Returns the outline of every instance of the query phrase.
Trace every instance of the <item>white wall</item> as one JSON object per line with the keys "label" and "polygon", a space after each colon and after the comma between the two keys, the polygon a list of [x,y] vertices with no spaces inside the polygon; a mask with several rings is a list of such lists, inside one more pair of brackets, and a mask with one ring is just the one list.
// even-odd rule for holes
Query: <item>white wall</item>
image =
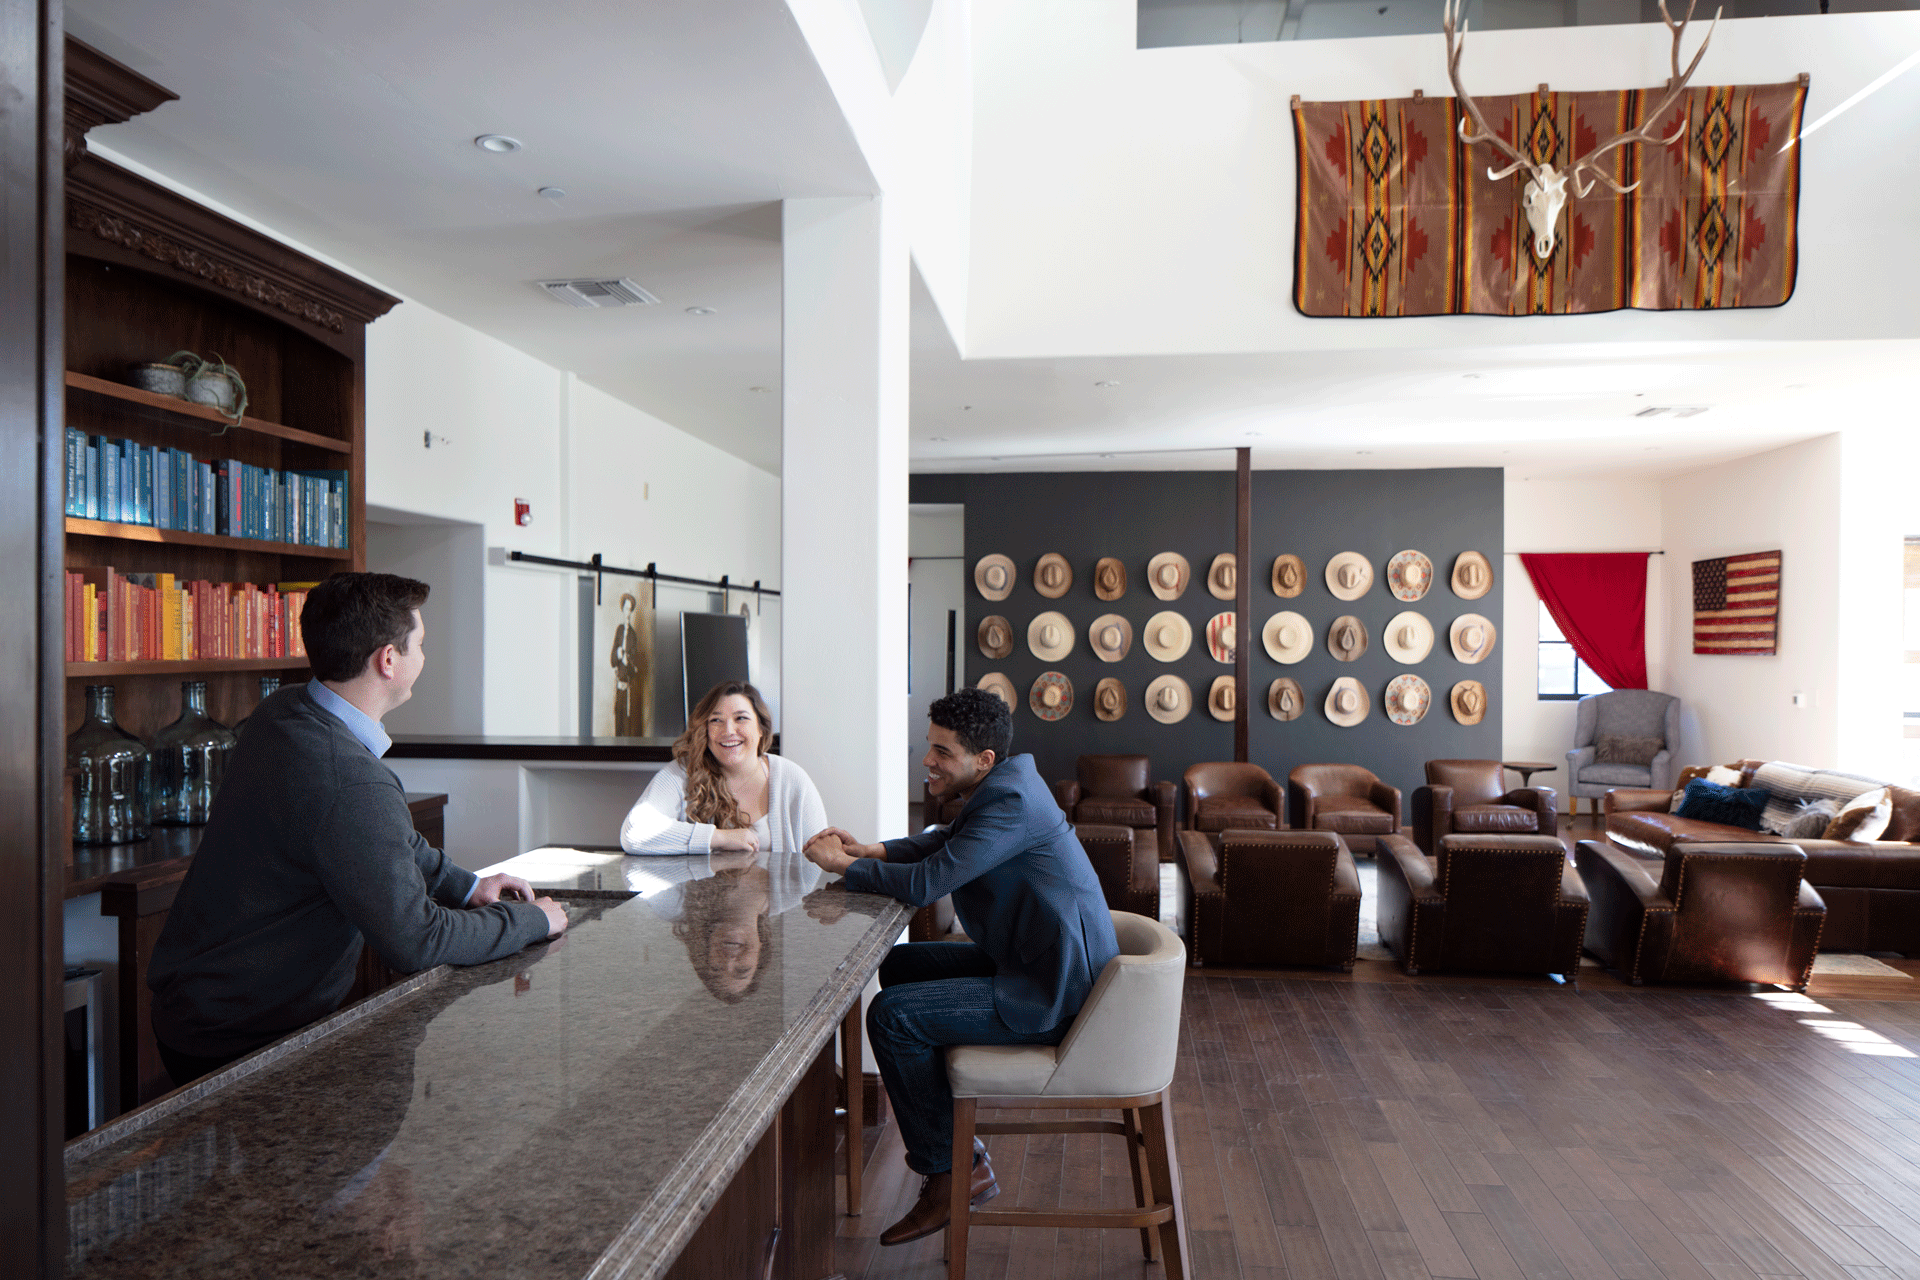
{"label": "white wall", "polygon": [[[1662,522],[1669,561],[1667,664],[1674,690],[1685,698],[1682,760],[1688,763],[1725,763],[1740,758],[1779,759],[1819,766],[1844,767],[1841,739],[1842,654],[1841,563],[1843,513],[1842,440],[1835,434],[1667,480],[1662,485]],[[1692,654],[1690,563],[1698,559],[1777,549],[1782,552],[1781,599],[1777,654],[1754,657]],[[1886,594],[1897,607],[1899,574],[1895,567]]]}
{"label": "white wall", "polygon": [[[1648,551],[1662,548],[1661,486],[1657,480],[1542,481],[1508,479],[1505,492],[1506,554],[1499,569],[1505,573],[1505,615],[1502,627],[1504,702],[1502,730],[1504,758],[1558,761],[1554,772],[1533,775],[1537,783],[1557,790],[1563,811],[1569,808],[1564,756],[1572,743],[1577,703],[1539,700],[1537,657],[1539,600],[1518,553]],[[1649,687],[1670,693],[1666,667],[1667,601],[1663,584],[1673,573],[1674,556],[1649,556],[1646,634]]]}
{"label": "white wall", "polygon": [[[1482,320],[1407,317],[1389,324],[1330,324],[1298,315],[1291,302],[1295,167],[1289,95],[1327,101],[1449,92],[1440,34],[1141,50],[1133,48],[1135,0],[978,0],[972,18],[975,118],[971,182],[973,231],[963,351],[971,358],[1481,345],[1488,343],[1887,337],[1919,334],[1920,256],[1907,249],[1862,253],[1860,246],[1885,240],[1874,219],[1920,201],[1920,165],[1887,162],[1920,139],[1920,75],[1906,74],[1851,110],[1804,144],[1798,292],[1785,308]],[[1809,123],[1920,46],[1920,13],[1902,12],[1722,21],[1699,73],[1701,83],[1767,83],[1810,72]],[[1468,87],[1487,96],[1525,91],[1544,81],[1570,91],[1663,83],[1669,44],[1659,26],[1637,25],[1472,33],[1465,63]]]}
{"label": "white wall", "polygon": [[911,602],[909,627],[911,691],[907,712],[906,739],[908,803],[920,803],[925,772],[920,763],[926,751],[926,715],[932,702],[946,693],[946,614],[955,611],[956,675],[965,671],[965,656],[975,645],[965,599],[964,506],[957,504],[913,504],[909,510],[910,598]]}
{"label": "white wall", "polygon": [[422,609],[429,658],[413,688],[412,698],[384,718],[385,727],[393,734],[481,734],[484,730],[483,704],[485,661],[485,546],[483,529],[477,524],[435,521],[390,522],[390,513],[376,507],[368,511],[366,561],[369,570],[399,574],[426,582],[434,589]]}

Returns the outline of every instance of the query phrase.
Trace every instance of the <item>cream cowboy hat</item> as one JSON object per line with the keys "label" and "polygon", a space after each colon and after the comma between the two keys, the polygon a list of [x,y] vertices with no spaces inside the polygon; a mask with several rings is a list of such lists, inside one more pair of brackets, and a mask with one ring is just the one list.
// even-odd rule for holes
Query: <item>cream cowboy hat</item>
{"label": "cream cowboy hat", "polygon": [[1303,590],[1306,579],[1305,568],[1300,556],[1292,554],[1284,554],[1277,557],[1273,563],[1271,575],[1272,590],[1278,597],[1291,598],[1299,596]]}
{"label": "cream cowboy hat", "polygon": [[1056,611],[1049,611],[1038,615],[1030,622],[1027,633],[1027,642],[1034,655],[1043,661],[1050,662],[1062,660],[1073,651],[1076,630],[1064,615]]}
{"label": "cream cowboy hat", "polygon": [[1125,715],[1128,701],[1125,687],[1118,678],[1108,677],[1101,680],[1095,688],[1092,703],[1095,716],[1102,721],[1117,721]]}
{"label": "cream cowboy hat", "polygon": [[1358,599],[1370,590],[1373,582],[1373,570],[1370,563],[1356,552],[1340,552],[1330,559],[1325,570],[1327,586],[1336,598],[1347,601]]}
{"label": "cream cowboy hat", "polygon": [[1216,599],[1229,600],[1235,597],[1237,586],[1237,562],[1234,553],[1221,553],[1214,558],[1208,570],[1207,585],[1209,591]]}
{"label": "cream cowboy hat", "polygon": [[1384,699],[1384,707],[1390,719],[1397,725],[1408,726],[1418,723],[1425,716],[1431,701],[1430,689],[1421,677],[1408,673],[1396,677],[1388,684]]}
{"label": "cream cowboy hat", "polygon": [[1430,653],[1434,640],[1434,630],[1429,621],[1418,612],[1407,610],[1396,615],[1388,621],[1383,632],[1383,642],[1390,657],[1404,664],[1413,664],[1424,660]]}
{"label": "cream cowboy hat", "polygon": [[1088,637],[1095,656],[1106,662],[1118,662],[1130,653],[1133,640],[1133,630],[1130,621],[1117,614],[1107,614],[1095,619],[1089,626]]}
{"label": "cream cowboy hat", "polygon": [[1336,659],[1345,662],[1352,662],[1365,654],[1369,646],[1369,633],[1364,623],[1355,615],[1342,615],[1334,620],[1330,625],[1327,637],[1328,650]]}
{"label": "cream cowboy hat", "polygon": [[1327,718],[1334,724],[1341,727],[1353,727],[1364,721],[1370,713],[1370,698],[1365,688],[1353,677],[1339,677],[1328,692],[1324,708]]}
{"label": "cream cowboy hat", "polygon": [[1467,680],[1454,685],[1450,694],[1450,705],[1455,718],[1461,725],[1475,725],[1480,724],[1487,710],[1487,698],[1484,686],[1479,681]]}
{"label": "cream cowboy hat", "polygon": [[1073,690],[1071,682],[1064,674],[1056,671],[1047,671],[1036,679],[1029,692],[1029,707],[1036,716],[1045,721],[1057,721],[1065,717],[1073,706]]}
{"label": "cream cowboy hat", "polygon": [[1281,610],[1270,617],[1263,628],[1262,641],[1267,653],[1274,661],[1284,664],[1293,664],[1302,660],[1310,653],[1313,643],[1312,627],[1301,613]]}
{"label": "cream cowboy hat", "polygon": [[1224,663],[1233,663],[1237,635],[1235,615],[1232,611],[1222,611],[1209,619],[1206,628],[1206,636],[1209,653],[1217,661]]}
{"label": "cream cowboy hat", "polygon": [[1478,599],[1487,594],[1493,584],[1493,573],[1486,556],[1479,552],[1470,550],[1462,553],[1457,558],[1452,569],[1450,585],[1456,595],[1464,599]]}
{"label": "cream cowboy hat", "polygon": [[1064,557],[1057,553],[1047,553],[1040,558],[1035,567],[1033,582],[1035,590],[1045,597],[1055,600],[1065,595],[1072,585],[1073,579],[1072,567]]}
{"label": "cream cowboy hat", "polygon": [[996,694],[1007,704],[1010,710],[1017,710],[1019,706],[1018,697],[1010,680],[1001,672],[991,672],[981,677],[977,682],[976,687]]}
{"label": "cream cowboy hat", "polygon": [[990,615],[981,621],[977,629],[977,645],[984,656],[996,659],[1008,657],[1012,652],[1014,635],[1010,622],[1002,615]]}
{"label": "cream cowboy hat", "polygon": [[1144,701],[1148,714],[1157,721],[1163,723],[1175,723],[1185,718],[1192,710],[1192,696],[1190,688],[1182,677],[1167,674],[1155,678],[1147,688]]}
{"label": "cream cowboy hat", "polygon": [[1119,559],[1112,557],[1103,557],[1096,564],[1093,577],[1095,594],[1100,600],[1110,602],[1121,598],[1126,592],[1128,583],[1124,565]]}
{"label": "cream cowboy hat", "polygon": [[1229,721],[1234,720],[1237,697],[1234,677],[1227,675],[1221,675],[1214,680],[1209,690],[1208,701],[1208,711],[1216,720]]}
{"label": "cream cowboy hat", "polygon": [[1148,586],[1157,598],[1169,601],[1177,599],[1185,592],[1190,579],[1190,567],[1184,556],[1174,552],[1163,552],[1153,557],[1148,564]]}
{"label": "cream cowboy hat", "polygon": [[1449,639],[1454,655],[1459,661],[1470,664],[1479,663],[1491,653],[1496,641],[1496,630],[1492,622],[1480,614],[1465,614],[1454,619],[1449,632]]}
{"label": "cream cowboy hat", "polygon": [[997,553],[982,557],[975,565],[974,580],[976,588],[983,597],[989,600],[998,601],[1006,599],[1017,580],[1017,571],[1013,563],[1007,556]]}
{"label": "cream cowboy hat", "polygon": [[1181,614],[1168,610],[1154,614],[1142,629],[1142,641],[1150,656],[1162,662],[1175,661],[1186,655],[1191,645],[1192,635],[1190,624]]}
{"label": "cream cowboy hat", "polygon": [[1268,691],[1268,710],[1274,719],[1285,722],[1297,719],[1304,711],[1304,694],[1299,684],[1291,678],[1284,677],[1273,680]]}
{"label": "cream cowboy hat", "polygon": [[1432,561],[1423,553],[1410,549],[1398,552],[1390,559],[1387,569],[1387,581],[1390,592],[1402,602],[1412,602],[1421,599],[1431,587],[1433,579]]}

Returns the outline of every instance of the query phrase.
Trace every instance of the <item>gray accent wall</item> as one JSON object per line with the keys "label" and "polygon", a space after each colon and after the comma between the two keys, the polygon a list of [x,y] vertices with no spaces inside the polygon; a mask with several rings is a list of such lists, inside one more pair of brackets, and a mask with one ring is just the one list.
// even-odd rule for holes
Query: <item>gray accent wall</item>
{"label": "gray accent wall", "polygon": [[[1477,612],[1499,625],[1503,619],[1504,475],[1499,468],[1253,472],[1250,616],[1250,758],[1282,782],[1295,765],[1322,762],[1361,763],[1410,796],[1430,758],[1501,756],[1501,648],[1471,667],[1454,659],[1445,636],[1459,614]],[[1023,698],[1014,716],[1015,752],[1031,752],[1044,779],[1071,778],[1080,753],[1146,753],[1157,777],[1176,782],[1191,763],[1233,759],[1233,725],[1210,717],[1204,702],[1213,679],[1234,669],[1209,657],[1204,640],[1207,619],[1234,606],[1209,594],[1204,577],[1215,555],[1233,550],[1235,519],[1233,472],[914,475],[911,501],[964,503],[967,625],[960,648],[966,684],[995,669],[1007,675]],[[1268,656],[1258,637],[1266,618],[1284,607],[1303,614],[1316,631],[1316,647],[1306,660],[1284,667]],[[1386,654],[1382,628],[1402,608],[1422,612],[1435,630],[1434,650],[1418,665],[1401,665]],[[1385,565],[1393,554],[1411,547],[1433,560],[1435,583],[1421,602],[1403,605],[1385,587]],[[1188,655],[1172,664],[1155,661],[1144,649],[1144,623],[1162,608],[1180,611],[1195,633]],[[1432,689],[1433,705],[1421,723],[1402,728],[1382,708],[1387,682],[1404,671],[1420,675]],[[1026,645],[1026,624],[1047,609],[1063,613],[1077,630],[1073,652],[1060,662],[1042,663]],[[1171,671],[1192,687],[1195,707],[1184,721],[1166,726],[1146,715],[1143,695],[1151,679]],[[1356,602],[1341,602],[1325,586],[1324,565],[1339,551],[1358,551],[1375,567],[1373,588]],[[1046,670],[1062,671],[1073,683],[1075,706],[1061,721],[1041,721],[1024,702],[1029,687]],[[1326,719],[1322,706],[1336,676],[1359,678],[1373,702],[1362,725],[1342,729]],[[1146,586],[1146,563],[1161,551],[1180,551],[1192,566],[1192,580],[1180,600],[1162,603]],[[1478,549],[1494,569],[1495,587],[1478,601],[1461,601],[1446,583],[1456,555]],[[1112,611],[1134,624],[1133,650],[1117,664],[1098,660],[1088,640],[1089,623]],[[973,565],[996,551],[1013,559],[1020,579],[1006,601],[988,601],[973,586]],[[1325,643],[1332,619],[1350,612],[1366,623],[1372,644],[1353,664],[1334,660]],[[1031,581],[1036,562],[1047,552],[1061,553],[1075,570],[1072,588],[1057,601],[1038,594]],[[1460,726],[1446,703],[1452,686],[1461,679],[1479,679],[1490,702],[1479,726]],[[1266,711],[1266,689],[1281,674],[1301,683],[1309,709],[1295,721],[1277,722]],[[1015,651],[1006,659],[986,659],[974,640],[978,623],[996,612],[1014,624]],[[1271,591],[1271,562],[1288,551],[1305,561],[1308,585],[1300,596],[1284,601]],[[1121,679],[1130,698],[1124,719],[1103,723],[1092,714],[1092,689],[1106,675]],[[1109,604],[1093,594],[1093,565],[1103,556],[1117,556],[1128,569],[1127,593]]]}

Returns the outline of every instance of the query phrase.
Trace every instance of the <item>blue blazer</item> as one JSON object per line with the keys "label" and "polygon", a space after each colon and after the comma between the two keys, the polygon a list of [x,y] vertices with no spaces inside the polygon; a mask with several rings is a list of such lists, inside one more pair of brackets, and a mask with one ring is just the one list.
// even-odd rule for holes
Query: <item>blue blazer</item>
{"label": "blue blazer", "polygon": [[948,828],[885,842],[886,860],[860,858],[845,873],[847,888],[885,894],[919,908],[951,893],[957,917],[967,933],[995,962],[995,1009],[1010,1028],[1027,1033],[1050,1030],[1076,1015],[1108,961],[1119,953],[1111,918],[1096,874],[1070,823],[1037,773],[1031,756],[1023,753],[996,764]]}

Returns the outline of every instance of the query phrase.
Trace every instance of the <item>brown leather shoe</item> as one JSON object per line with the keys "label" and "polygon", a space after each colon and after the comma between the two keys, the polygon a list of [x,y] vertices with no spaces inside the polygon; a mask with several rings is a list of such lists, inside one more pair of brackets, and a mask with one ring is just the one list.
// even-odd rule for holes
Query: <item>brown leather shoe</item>
{"label": "brown leather shoe", "polygon": [[[881,1234],[880,1243],[885,1247],[919,1239],[945,1228],[950,1218],[951,1171],[925,1177],[919,1198],[906,1215]],[[981,1150],[976,1154],[971,1171],[970,1204],[977,1208],[1000,1193],[995,1176],[985,1152]]]}

